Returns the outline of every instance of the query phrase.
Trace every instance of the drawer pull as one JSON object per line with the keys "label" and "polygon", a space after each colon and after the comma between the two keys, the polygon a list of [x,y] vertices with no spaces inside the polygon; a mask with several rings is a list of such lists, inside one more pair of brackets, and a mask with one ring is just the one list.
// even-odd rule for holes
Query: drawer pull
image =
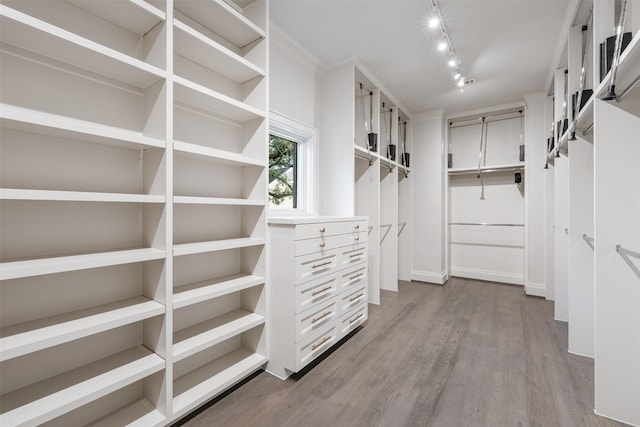
{"label": "drawer pull", "polygon": [[356,229],[359,229],[360,228],[359,224],[357,224],[353,227]]}
{"label": "drawer pull", "polygon": [[328,290],[332,289],[332,286],[328,286],[321,289],[322,290],[317,290],[312,292],[312,296],[315,296]]}
{"label": "drawer pull", "polygon": [[360,238],[359,236],[355,236],[354,239],[355,240],[357,241],[361,239]]}
{"label": "drawer pull", "polygon": [[359,315],[354,318],[349,320],[349,322],[350,324],[356,321],[362,317],[363,317],[363,315],[361,312]]}
{"label": "drawer pull", "polygon": [[316,350],[316,349],[324,344],[332,338],[329,336],[325,336],[322,340],[322,341],[318,343],[313,345],[312,347],[312,351]]}
{"label": "drawer pull", "polygon": [[350,256],[351,258],[356,257],[362,256],[365,253],[361,252],[356,254],[351,254]]}
{"label": "drawer pull", "polygon": [[318,230],[322,233],[324,233],[326,231],[325,227],[322,227]]}
{"label": "drawer pull", "polygon": [[313,324],[323,319],[328,316],[332,313],[331,311],[327,311],[320,316],[316,318],[313,318],[311,323]]}
{"label": "drawer pull", "polygon": [[322,242],[318,245],[322,248],[326,247],[325,246],[325,242]]}
{"label": "drawer pull", "polygon": [[352,302],[358,299],[364,295],[365,294],[361,293],[351,298],[350,299],[349,301]]}
{"label": "drawer pull", "polygon": [[363,276],[364,273],[362,272],[360,273],[349,277],[350,280],[353,280],[361,276]]}
{"label": "drawer pull", "polygon": [[328,261],[320,264],[316,264],[312,266],[313,269],[321,267],[328,265],[332,263],[332,261]]}

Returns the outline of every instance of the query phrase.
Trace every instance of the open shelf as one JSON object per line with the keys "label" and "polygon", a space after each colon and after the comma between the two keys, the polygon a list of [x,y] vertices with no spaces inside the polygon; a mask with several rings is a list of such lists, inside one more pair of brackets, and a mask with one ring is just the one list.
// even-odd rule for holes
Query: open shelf
{"label": "open shelf", "polygon": [[124,407],[119,409],[108,415],[90,424],[91,427],[108,427],[129,425],[150,426],[162,425],[165,420],[164,415],[158,410],[150,402],[142,398]]}
{"label": "open shelf", "polygon": [[175,8],[198,21],[198,22],[240,48],[265,37],[265,32],[255,24],[223,0],[190,1],[188,0],[175,0]]}
{"label": "open shelf", "polygon": [[[515,164],[510,164],[490,166],[489,165],[480,167],[480,171],[483,173],[502,172],[509,171],[513,171],[524,170],[525,166],[524,163],[513,163]],[[478,172],[478,167],[471,167],[467,168],[454,168],[448,169],[448,175],[469,174],[473,174]]]}
{"label": "open shelf", "polygon": [[165,148],[167,143],[163,140],[148,137],[139,132],[72,118],[49,113],[36,111],[6,104],[0,104],[0,126],[9,129],[94,143],[132,148],[150,147]]}
{"label": "open shelf", "polygon": [[144,347],[138,346],[106,358],[9,393],[2,396],[3,408],[11,408],[0,414],[0,424],[8,426],[27,424],[36,425],[43,423],[144,378],[163,369],[165,364],[164,360]]}
{"label": "open shelf", "polygon": [[109,21],[133,33],[141,36],[147,33],[156,25],[161,22],[166,21],[166,13],[144,0],[112,0],[108,1],[80,0],[66,0],[95,15],[100,16]]}
{"label": "open shelf", "polygon": [[186,255],[210,252],[247,247],[263,245],[265,244],[265,238],[238,238],[236,239],[229,239],[214,241],[210,241],[191,243],[180,244],[174,245],[173,250],[174,256],[182,256]]}
{"label": "open shelf", "polygon": [[225,95],[188,80],[179,76],[174,76],[174,95],[176,102],[183,103],[204,111],[223,117],[240,122],[245,122],[254,119],[267,117],[265,112]]}
{"label": "open shelf", "polygon": [[66,342],[142,320],[164,313],[164,305],[141,296],[125,300],[34,321],[6,327],[0,330],[0,361],[6,360]]}
{"label": "open shelf", "polygon": [[206,197],[178,196],[174,196],[174,204],[193,204],[216,205],[225,205],[248,206],[263,206],[267,203],[263,200],[254,200],[248,199],[228,198]]}
{"label": "open shelf", "polygon": [[244,310],[239,309],[204,322],[197,324],[174,333],[173,360],[177,362],[200,351],[215,345],[225,340],[238,335],[248,330],[265,323],[264,316]]}
{"label": "open shelf", "polygon": [[185,285],[178,287],[174,290],[173,304],[173,308],[176,309],[208,300],[239,291],[264,284],[265,278],[255,275],[235,274],[215,279],[198,282]]}
{"label": "open shelf", "polygon": [[225,164],[240,166],[266,166],[266,161],[255,159],[250,157],[235,153],[218,149],[181,141],[174,141],[174,150],[178,152],[196,156],[203,158],[207,158],[213,161]]}
{"label": "open shelf", "polygon": [[198,406],[261,367],[268,359],[264,356],[250,351],[244,348],[239,348],[214,361],[195,370],[177,379],[174,383],[174,395],[173,404],[175,413],[180,414],[187,410]]}
{"label": "open shelf", "polygon": [[141,248],[116,251],[58,257],[42,258],[29,260],[13,261],[0,263],[0,280],[5,280],[64,272],[108,266],[162,259],[165,257],[165,251],[151,248]]}
{"label": "open shelf", "polygon": [[238,83],[243,83],[254,78],[265,76],[265,71],[241,56],[223,46],[182,22],[174,18],[174,43],[176,53],[188,59],[220,74]]}
{"label": "open shelf", "polygon": [[45,56],[55,55],[56,61],[60,61],[140,88],[145,88],[157,81],[166,77],[166,72],[154,66],[92,41],[3,5],[0,5],[0,28],[2,28],[2,41],[11,45]]}
{"label": "open shelf", "polygon": [[0,188],[0,200],[28,200],[51,201],[76,201],[99,202],[147,203],[165,203],[165,196],[161,195],[133,194],[71,191],[38,190],[26,189],[12,189]]}

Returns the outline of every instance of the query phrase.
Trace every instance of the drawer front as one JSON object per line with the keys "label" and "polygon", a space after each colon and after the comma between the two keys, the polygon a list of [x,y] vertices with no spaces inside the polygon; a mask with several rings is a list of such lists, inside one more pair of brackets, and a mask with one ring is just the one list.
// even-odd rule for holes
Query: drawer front
{"label": "drawer front", "polygon": [[338,308],[340,315],[341,315],[351,310],[355,307],[363,303],[366,303],[368,298],[367,291],[367,285],[365,284],[347,292],[342,293],[338,299]]}
{"label": "drawer front", "polygon": [[339,293],[346,292],[350,292],[350,290],[360,286],[360,285],[368,283],[368,268],[367,264],[359,264],[359,265],[339,271],[337,275],[337,285]]}
{"label": "drawer front", "polygon": [[342,316],[339,320],[338,325],[338,339],[340,339],[346,335],[360,325],[366,321],[368,317],[368,304],[365,303],[346,314]]}
{"label": "drawer front", "polygon": [[[333,250],[297,257],[296,258],[296,285],[300,284],[319,277],[323,277],[338,270],[340,254],[338,250]],[[287,266],[283,266],[280,268],[287,268]],[[276,265],[274,268],[278,268]]]}
{"label": "drawer front", "polygon": [[319,304],[323,303],[336,296],[339,292],[337,276],[334,274],[314,280],[305,283],[295,287],[294,293],[295,291],[296,304],[295,313],[297,314],[309,309]]}
{"label": "drawer front", "polygon": [[341,268],[347,267],[353,265],[359,264],[367,261],[368,252],[367,251],[366,243],[362,243],[356,247],[352,247],[342,248],[341,251],[339,263]]}
{"label": "drawer front", "polygon": [[338,327],[336,326],[336,322],[332,322],[328,327],[314,334],[296,345],[296,372],[300,370],[309,363],[338,341]]}
{"label": "drawer front", "polygon": [[296,342],[299,342],[312,334],[316,331],[330,323],[335,321],[338,316],[338,298],[335,297],[324,303],[319,304],[301,313],[296,315]]}
{"label": "drawer front", "polygon": [[366,243],[367,237],[367,232],[362,232],[360,233],[354,233],[322,237],[320,238],[301,240],[296,241],[296,256],[299,256],[318,252],[322,253],[328,251],[338,248],[346,247],[357,248]]}
{"label": "drawer front", "polygon": [[303,224],[296,226],[295,235],[295,239],[299,240],[317,238],[342,234],[349,234],[355,232],[367,230],[367,221],[344,221],[342,222],[322,222],[311,224]]}

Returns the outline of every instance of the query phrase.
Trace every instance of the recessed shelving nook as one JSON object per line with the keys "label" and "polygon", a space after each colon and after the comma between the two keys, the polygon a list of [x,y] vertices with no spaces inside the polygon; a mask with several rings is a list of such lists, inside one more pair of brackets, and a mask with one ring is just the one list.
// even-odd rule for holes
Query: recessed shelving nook
{"label": "recessed shelving nook", "polygon": [[0,6],[0,239],[0,425],[169,425],[266,364],[265,271],[267,128],[267,2],[260,0],[237,4],[220,0],[114,0],[107,2],[80,0],[31,2],[6,0]]}

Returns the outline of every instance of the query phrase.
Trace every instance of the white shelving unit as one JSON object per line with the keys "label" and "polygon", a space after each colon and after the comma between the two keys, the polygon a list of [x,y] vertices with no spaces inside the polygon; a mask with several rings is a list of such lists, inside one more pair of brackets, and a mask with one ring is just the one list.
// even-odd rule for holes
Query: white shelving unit
{"label": "white shelving unit", "polygon": [[[328,72],[325,87],[327,103],[324,107],[325,119],[325,139],[331,146],[323,152],[322,164],[332,168],[322,175],[326,177],[324,198],[326,211],[322,214],[340,216],[367,216],[369,220],[368,275],[369,285],[368,294],[370,303],[380,304],[380,289],[397,290],[397,282],[401,276],[406,280],[410,272],[409,241],[404,240],[405,252],[401,254],[399,244],[400,216],[404,215],[403,232],[409,237],[411,226],[410,210],[411,188],[411,169],[400,162],[399,131],[398,120],[401,116],[403,124],[411,119],[406,111],[382,85],[360,64],[353,62],[336,67]],[[377,134],[377,146],[375,151],[369,149],[367,132]],[[396,160],[387,157],[387,132],[389,142],[396,145]],[[407,133],[407,152],[411,150],[411,137]],[[345,188],[345,182],[351,181],[355,184]],[[401,258],[403,262],[401,273],[398,265]],[[364,122],[366,115],[368,123],[366,132]],[[387,112],[384,118],[383,101]]]}
{"label": "white shelving unit", "polygon": [[222,0],[114,0],[107,2],[84,0],[30,2],[7,0],[0,7],[0,86],[0,239],[0,312],[0,425],[169,425],[266,364],[265,273],[267,129],[268,1],[242,2],[242,7]]}

